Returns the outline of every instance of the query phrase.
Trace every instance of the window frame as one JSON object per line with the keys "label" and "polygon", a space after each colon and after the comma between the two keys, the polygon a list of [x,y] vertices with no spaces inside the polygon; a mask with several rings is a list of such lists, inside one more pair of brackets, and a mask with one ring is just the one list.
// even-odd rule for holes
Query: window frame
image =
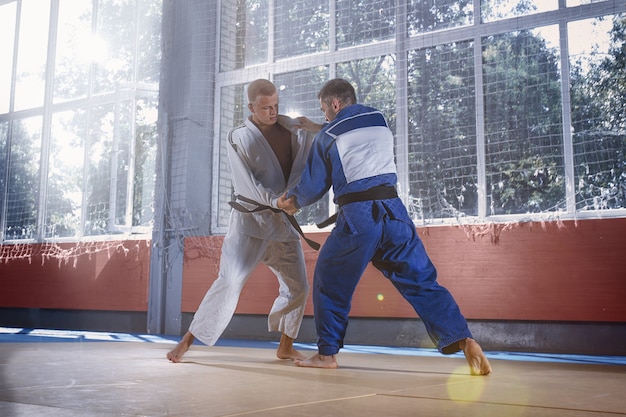
{"label": "window frame", "polygon": [[[626,208],[597,211],[593,210],[576,210],[575,179],[569,91],[570,73],[567,26],[569,22],[626,12],[626,4],[615,0],[596,2],[568,7],[565,0],[560,0],[558,9],[486,22],[481,22],[481,0],[473,0],[473,25],[408,35],[406,16],[407,6],[411,0],[398,0],[396,7],[396,34],[395,39],[341,49],[337,49],[335,19],[329,20],[329,51],[277,60],[272,59],[273,27],[268,28],[269,46],[267,63],[221,72],[219,59],[221,45],[218,40],[215,109],[215,133],[219,131],[221,87],[252,81],[257,78],[266,78],[272,80],[275,75],[326,65],[330,68],[330,78],[334,77],[337,64],[345,61],[362,59],[389,54],[395,54],[397,75],[396,95],[397,123],[395,134],[399,192],[407,205],[408,186],[407,79],[407,58],[409,51],[421,49],[458,41],[472,41],[474,46],[474,88],[476,92],[484,91],[482,57],[483,37],[557,24],[559,32],[563,153],[565,169],[565,211],[550,212],[549,215],[559,219],[576,219],[606,217],[626,217]],[[546,220],[546,213],[536,213],[493,215],[488,214],[486,168],[484,101],[483,94],[475,94],[476,117],[478,204],[478,215],[469,217],[462,220],[471,223]],[[220,144],[214,147],[213,161],[214,177],[212,201],[219,201],[219,180]],[[227,228],[218,226],[217,210],[212,211],[212,231],[225,234]],[[460,220],[453,218],[436,219],[432,224],[456,224]],[[269,21],[273,23],[274,1],[269,0]],[[329,16],[335,16],[335,0],[329,0]],[[221,20],[219,16],[215,34],[219,40]],[[314,226],[302,226],[307,231],[319,231]],[[222,136],[216,133],[217,142]]]}
{"label": "window frame", "polygon": [[[47,36],[47,54],[45,68],[45,92],[42,106],[16,111],[14,100],[17,66],[17,60],[20,30],[21,4],[20,0],[0,1],[0,5],[12,3],[17,4],[12,65],[10,100],[8,112],[0,114],[0,123],[8,123],[8,136],[5,149],[8,162],[11,152],[11,142],[13,125],[23,119],[36,116],[42,118],[41,143],[39,154],[40,171],[38,180],[36,232],[34,238],[22,239],[7,239],[6,234],[8,206],[7,202],[8,180],[4,183],[5,189],[0,190],[4,196],[0,210],[0,244],[10,243],[67,242],[82,240],[103,240],[122,235],[145,238],[151,233],[150,218],[142,225],[132,226],[134,187],[134,170],[136,162],[135,147],[137,121],[135,117],[139,100],[144,99],[158,104],[159,84],[148,84],[137,79],[130,82],[118,82],[115,91],[96,94],[89,90],[87,97],[53,102],[56,48],[57,35],[59,31],[59,14],[60,0],[45,0],[50,4],[49,26]],[[127,180],[125,186],[125,225],[117,225],[112,221],[115,217],[117,195],[114,174],[121,164],[114,161],[110,166],[108,212],[109,224],[105,234],[86,234],[86,210],[85,190],[87,170],[83,168],[83,181],[80,225],[75,236],[59,237],[46,235],[47,196],[49,192],[50,155],[52,138],[52,120],[54,114],[70,110],[87,109],[87,113],[91,116],[91,109],[103,105],[113,106],[116,110],[122,105],[128,105],[133,116],[130,122],[130,136]],[[118,127],[119,121],[116,115],[113,141],[120,141],[120,135]],[[133,77],[137,78],[139,62],[135,55],[132,64]],[[100,0],[91,0],[91,6],[95,15]],[[85,149],[82,164],[86,167],[89,156]],[[134,32],[134,42],[139,42],[139,33]],[[92,18],[92,30],[95,31],[96,20]],[[135,0],[133,7],[138,8],[139,0]],[[1,173],[8,177],[8,168]],[[89,115],[87,119],[87,127],[91,120]],[[89,77],[93,77],[92,70]]]}

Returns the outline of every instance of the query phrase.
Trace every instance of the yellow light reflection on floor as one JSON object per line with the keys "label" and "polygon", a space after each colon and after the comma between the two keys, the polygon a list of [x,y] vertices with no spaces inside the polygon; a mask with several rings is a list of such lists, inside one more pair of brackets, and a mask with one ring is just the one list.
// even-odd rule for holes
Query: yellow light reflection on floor
{"label": "yellow light reflection on floor", "polygon": [[447,390],[450,400],[461,402],[473,402],[480,401],[483,394],[487,376],[470,376],[468,366],[456,368],[447,380]]}

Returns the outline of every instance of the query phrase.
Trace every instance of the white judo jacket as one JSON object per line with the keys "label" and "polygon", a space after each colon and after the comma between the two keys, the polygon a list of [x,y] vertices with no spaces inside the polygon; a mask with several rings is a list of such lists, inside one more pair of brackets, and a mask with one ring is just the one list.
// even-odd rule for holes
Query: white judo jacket
{"label": "white judo jacket", "polygon": [[[285,182],[280,164],[272,148],[252,121],[248,119],[241,125],[233,129],[228,136],[229,145],[227,149],[235,195],[239,195],[255,201],[261,205],[277,208],[277,200],[286,190],[298,184],[302,172],[305,166],[316,132],[310,132],[294,127],[295,121],[287,116],[278,115],[278,123],[291,131],[292,167],[289,179]],[[265,210],[253,213],[244,213],[231,209],[231,227],[236,227],[238,232],[250,236],[267,240],[284,241],[300,240],[300,236],[287,219],[284,213]],[[254,209],[255,207],[240,201],[241,205]]]}

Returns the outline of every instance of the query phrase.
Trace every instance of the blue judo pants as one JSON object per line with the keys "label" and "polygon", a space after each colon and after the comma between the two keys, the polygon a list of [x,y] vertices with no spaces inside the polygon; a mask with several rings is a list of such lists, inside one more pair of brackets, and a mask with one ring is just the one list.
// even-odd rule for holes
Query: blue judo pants
{"label": "blue judo pants", "polygon": [[314,317],[318,338],[318,353],[325,356],[337,354],[342,347],[348,324],[348,319],[353,293],[369,261],[387,277],[401,294],[412,306],[422,320],[431,339],[439,351],[446,354],[458,351],[458,341],[472,336],[466,321],[454,299],[447,289],[438,284],[436,269],[429,258],[412,222],[399,199],[352,203],[340,209],[336,225],[320,251],[314,273],[313,288]]}

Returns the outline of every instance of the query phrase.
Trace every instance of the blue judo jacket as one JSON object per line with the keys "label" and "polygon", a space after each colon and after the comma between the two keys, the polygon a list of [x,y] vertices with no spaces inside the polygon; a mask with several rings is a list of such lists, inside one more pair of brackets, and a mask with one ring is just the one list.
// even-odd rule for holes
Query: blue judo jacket
{"label": "blue judo jacket", "polygon": [[316,136],[299,184],[289,192],[287,196],[295,195],[299,206],[304,207],[320,199],[332,185],[335,202],[342,195],[353,192],[364,191],[372,187],[382,185],[395,185],[397,181],[396,168],[394,160],[394,142],[393,135],[380,111],[359,104],[355,104],[342,109],[334,120],[326,125]]}

